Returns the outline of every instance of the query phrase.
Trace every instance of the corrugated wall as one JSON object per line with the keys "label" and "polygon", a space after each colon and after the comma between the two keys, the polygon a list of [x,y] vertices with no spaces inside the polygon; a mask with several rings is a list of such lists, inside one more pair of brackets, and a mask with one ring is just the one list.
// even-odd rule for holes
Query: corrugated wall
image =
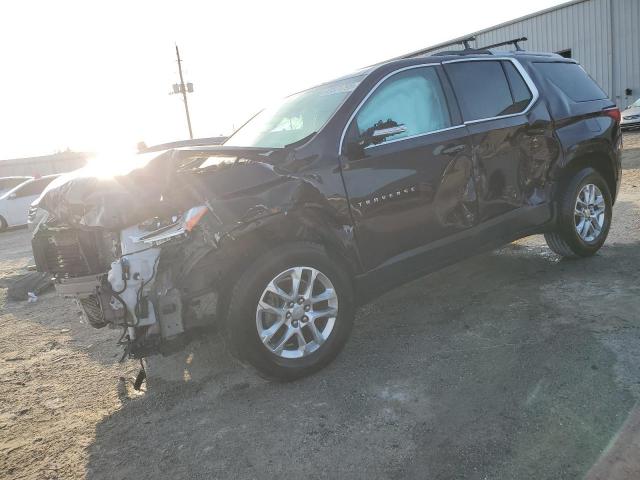
{"label": "corrugated wall", "polygon": [[[624,108],[634,100],[640,97],[640,0],[613,0],[613,53],[614,57],[613,66],[613,87],[618,105]],[[632,96],[626,96],[624,91],[628,88],[632,88]]]}
{"label": "corrugated wall", "polygon": [[[640,97],[640,0],[585,0],[547,11],[538,15],[483,31],[476,34],[476,46],[482,46],[524,36],[530,39],[522,45],[529,51],[556,52],[571,49],[573,58],[580,62],[584,67],[618,105],[624,108],[634,98]],[[625,98],[624,91],[627,87],[633,89],[631,97]]]}

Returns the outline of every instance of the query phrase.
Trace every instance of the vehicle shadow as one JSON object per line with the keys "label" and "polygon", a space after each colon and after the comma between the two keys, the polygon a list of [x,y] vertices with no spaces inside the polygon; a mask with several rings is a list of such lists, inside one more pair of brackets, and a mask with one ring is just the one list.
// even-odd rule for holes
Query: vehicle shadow
{"label": "vehicle shadow", "polygon": [[[298,478],[428,478],[432,479],[533,478],[539,479],[582,478],[618,433],[640,394],[638,357],[640,348],[638,265],[640,261],[640,243],[612,243],[593,258],[579,261],[560,260],[535,237],[471,259],[394,290],[359,311],[353,334],[343,353],[328,368],[309,378],[286,384],[268,382],[232,360],[213,340],[196,342],[174,360],[178,381],[168,382],[153,373],[168,366],[151,364],[147,394],[129,401],[97,425],[86,468],[88,478]],[[198,373],[203,363],[208,369],[208,375]]]}

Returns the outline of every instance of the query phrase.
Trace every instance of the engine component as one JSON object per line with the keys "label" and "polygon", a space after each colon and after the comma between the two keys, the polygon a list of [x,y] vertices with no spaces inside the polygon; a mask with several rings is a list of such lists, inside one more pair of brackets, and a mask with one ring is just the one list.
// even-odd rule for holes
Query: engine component
{"label": "engine component", "polygon": [[43,272],[48,272],[62,277],[71,278],[103,273],[107,271],[113,258],[110,235],[106,232],[101,230],[76,230],[60,228],[53,229],[40,229],[32,239],[32,244],[37,270]]}
{"label": "engine component", "polygon": [[101,285],[100,276],[96,275],[85,276],[72,278],[60,278],[56,280],[55,286],[57,293],[58,293],[64,296],[76,296],[81,297],[94,294]]}
{"label": "engine component", "polygon": [[167,338],[172,337],[184,332],[184,328],[182,320],[182,305],[180,292],[176,289],[172,287],[166,294],[159,297],[158,302],[159,318],[162,338]]}
{"label": "engine component", "polygon": [[131,320],[129,324],[136,327],[147,326],[156,323],[156,317],[154,305],[149,299],[149,295],[157,270],[159,259],[160,249],[148,246],[138,240],[142,231],[136,226],[126,229],[121,232],[120,246],[122,254],[121,258],[113,262],[107,275],[107,279],[113,291],[121,301],[125,304]]}

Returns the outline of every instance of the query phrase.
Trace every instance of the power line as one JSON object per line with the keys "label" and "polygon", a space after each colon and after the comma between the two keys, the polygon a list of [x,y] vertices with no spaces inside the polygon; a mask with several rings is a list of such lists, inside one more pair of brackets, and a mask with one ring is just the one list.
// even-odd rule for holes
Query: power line
{"label": "power line", "polygon": [[193,139],[192,127],[189,110],[187,97],[187,93],[193,93],[193,84],[189,83],[185,84],[182,70],[181,61],[178,45],[177,47],[177,43],[175,47],[179,72],[180,82],[179,84],[173,84],[173,93],[176,94],[181,93],[183,97],[184,104],[190,139]]}

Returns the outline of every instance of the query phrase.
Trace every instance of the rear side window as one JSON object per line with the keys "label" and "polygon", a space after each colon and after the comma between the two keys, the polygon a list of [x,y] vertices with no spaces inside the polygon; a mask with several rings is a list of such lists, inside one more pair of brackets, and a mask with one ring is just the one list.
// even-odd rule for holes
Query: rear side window
{"label": "rear side window", "polygon": [[511,62],[502,62],[497,60],[493,61],[476,61],[452,63],[445,66],[459,101],[465,121],[470,121],[489,118],[518,113],[524,110],[531,100],[532,96],[526,84]]}
{"label": "rear side window", "polygon": [[568,97],[575,102],[581,102],[606,99],[607,95],[602,90],[588,75],[580,65],[573,63],[537,63],[536,65],[539,71],[554,85],[559,89]]}
{"label": "rear side window", "polygon": [[510,85],[514,103],[514,110],[519,111],[524,110],[532,100],[532,94],[529,88],[519,72],[517,70],[513,63],[508,61],[501,62],[502,63]]}

